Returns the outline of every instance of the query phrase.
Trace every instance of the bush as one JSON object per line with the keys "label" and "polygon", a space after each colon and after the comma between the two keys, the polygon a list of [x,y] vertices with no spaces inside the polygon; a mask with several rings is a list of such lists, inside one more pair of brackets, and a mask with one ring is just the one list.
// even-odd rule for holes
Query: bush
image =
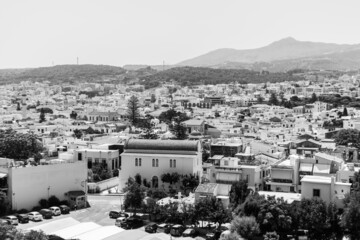
{"label": "bush", "polygon": [[48,203],[48,204],[50,207],[53,206],[58,206],[60,205],[60,201],[57,197],[53,195],[53,196],[50,197]]}
{"label": "bush", "polygon": [[95,193],[100,193],[100,187],[98,185],[95,190]]}
{"label": "bush", "polygon": [[163,190],[159,189],[154,189],[151,194],[151,197],[155,199],[161,199],[167,197],[167,195]]}
{"label": "bush", "polygon": [[59,202],[59,205],[65,205],[69,206],[69,202],[67,200],[63,200]]}
{"label": "bush", "polygon": [[114,169],[112,174],[114,178],[115,177],[118,177],[119,175],[119,170],[118,169]]}
{"label": "bush", "polygon": [[30,212],[26,209],[21,209],[16,212],[19,214],[24,214]]}
{"label": "bush", "polygon": [[43,208],[47,208],[49,205],[47,200],[45,199],[41,199],[39,202],[40,207]]}
{"label": "bush", "polygon": [[39,211],[43,208],[40,206],[36,206],[32,208],[32,211]]}

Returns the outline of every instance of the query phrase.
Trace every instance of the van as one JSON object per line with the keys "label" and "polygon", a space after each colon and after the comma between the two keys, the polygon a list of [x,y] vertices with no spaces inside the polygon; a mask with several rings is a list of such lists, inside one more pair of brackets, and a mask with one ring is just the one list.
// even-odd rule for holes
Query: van
{"label": "van", "polygon": [[49,210],[51,210],[54,216],[58,216],[61,215],[61,211],[59,207],[53,206],[55,207],[50,207]]}
{"label": "van", "polygon": [[51,219],[53,215],[53,212],[49,209],[42,209],[38,212],[43,216],[44,219]]}

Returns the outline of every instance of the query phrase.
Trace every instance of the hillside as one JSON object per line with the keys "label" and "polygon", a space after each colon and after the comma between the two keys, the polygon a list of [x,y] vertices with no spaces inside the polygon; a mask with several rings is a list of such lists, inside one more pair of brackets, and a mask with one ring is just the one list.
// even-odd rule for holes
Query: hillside
{"label": "hillside", "polygon": [[[322,43],[314,42],[299,41],[292,38],[286,38],[270,44],[267,46],[261,48],[245,50],[227,49],[219,49],[211,52],[179,63],[180,66],[197,66],[220,67],[225,66],[226,68],[227,63],[239,63],[242,65],[248,65],[248,68],[253,68],[253,64],[265,62],[269,63],[277,61],[311,58],[309,60],[314,57],[316,60],[321,62],[320,59],[323,55],[330,57],[334,54],[341,54],[345,52],[349,53],[360,50],[360,44],[353,45],[343,44]],[[358,59],[352,58],[347,60],[355,61]],[[329,61],[332,61],[331,57]],[[279,61],[278,65],[281,65]]]}
{"label": "hillside", "polygon": [[261,74],[260,72],[242,69],[243,70],[231,69],[219,69],[199,67],[178,67],[167,70],[148,76],[144,78],[143,82],[146,88],[150,88],[158,86],[163,82],[174,80],[180,83],[181,85],[188,86],[200,84],[224,84],[228,83],[237,82],[242,84],[251,83],[278,82],[289,81],[295,81],[304,80],[298,76],[293,76],[289,74],[285,73],[269,73]]}
{"label": "hillside", "polygon": [[25,81],[29,80],[34,81],[49,81],[53,83],[71,82],[84,81],[82,80],[91,81],[100,81],[105,79],[103,78],[118,78],[127,71],[119,67],[104,65],[59,65],[51,67],[45,67],[29,69],[16,69],[0,70],[0,82],[4,84],[5,83],[16,83],[21,81]]}

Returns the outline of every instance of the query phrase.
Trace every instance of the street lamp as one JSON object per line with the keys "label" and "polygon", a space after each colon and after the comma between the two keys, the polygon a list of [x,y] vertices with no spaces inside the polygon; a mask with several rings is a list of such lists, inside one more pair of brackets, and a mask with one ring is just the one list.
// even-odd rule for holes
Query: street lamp
{"label": "street lamp", "polygon": [[12,209],[16,209],[16,203],[15,196],[15,192],[13,192],[12,196],[13,194],[13,200],[14,206],[13,204]]}
{"label": "street lamp", "polygon": [[49,185],[47,189],[48,191],[48,202],[49,200],[49,195],[50,187]]}

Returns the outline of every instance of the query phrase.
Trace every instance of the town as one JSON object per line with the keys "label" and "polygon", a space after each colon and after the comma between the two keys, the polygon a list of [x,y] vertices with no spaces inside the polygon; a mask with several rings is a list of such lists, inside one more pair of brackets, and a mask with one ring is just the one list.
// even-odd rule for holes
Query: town
{"label": "town", "polygon": [[302,79],[297,81],[270,81],[259,83],[241,83],[241,79],[230,83],[210,84],[185,84],[176,80],[159,82],[156,87],[146,87],[141,81],[131,84],[116,83],[103,80],[69,84],[50,81],[23,81],[1,85],[0,110],[0,229],[26,235],[31,239],[67,239],[96,240],[131,239],[135,240],[180,238],[185,239],[344,239],[359,239],[360,233],[359,217],[360,201],[360,74],[356,72],[328,71],[292,71],[292,75]]}

